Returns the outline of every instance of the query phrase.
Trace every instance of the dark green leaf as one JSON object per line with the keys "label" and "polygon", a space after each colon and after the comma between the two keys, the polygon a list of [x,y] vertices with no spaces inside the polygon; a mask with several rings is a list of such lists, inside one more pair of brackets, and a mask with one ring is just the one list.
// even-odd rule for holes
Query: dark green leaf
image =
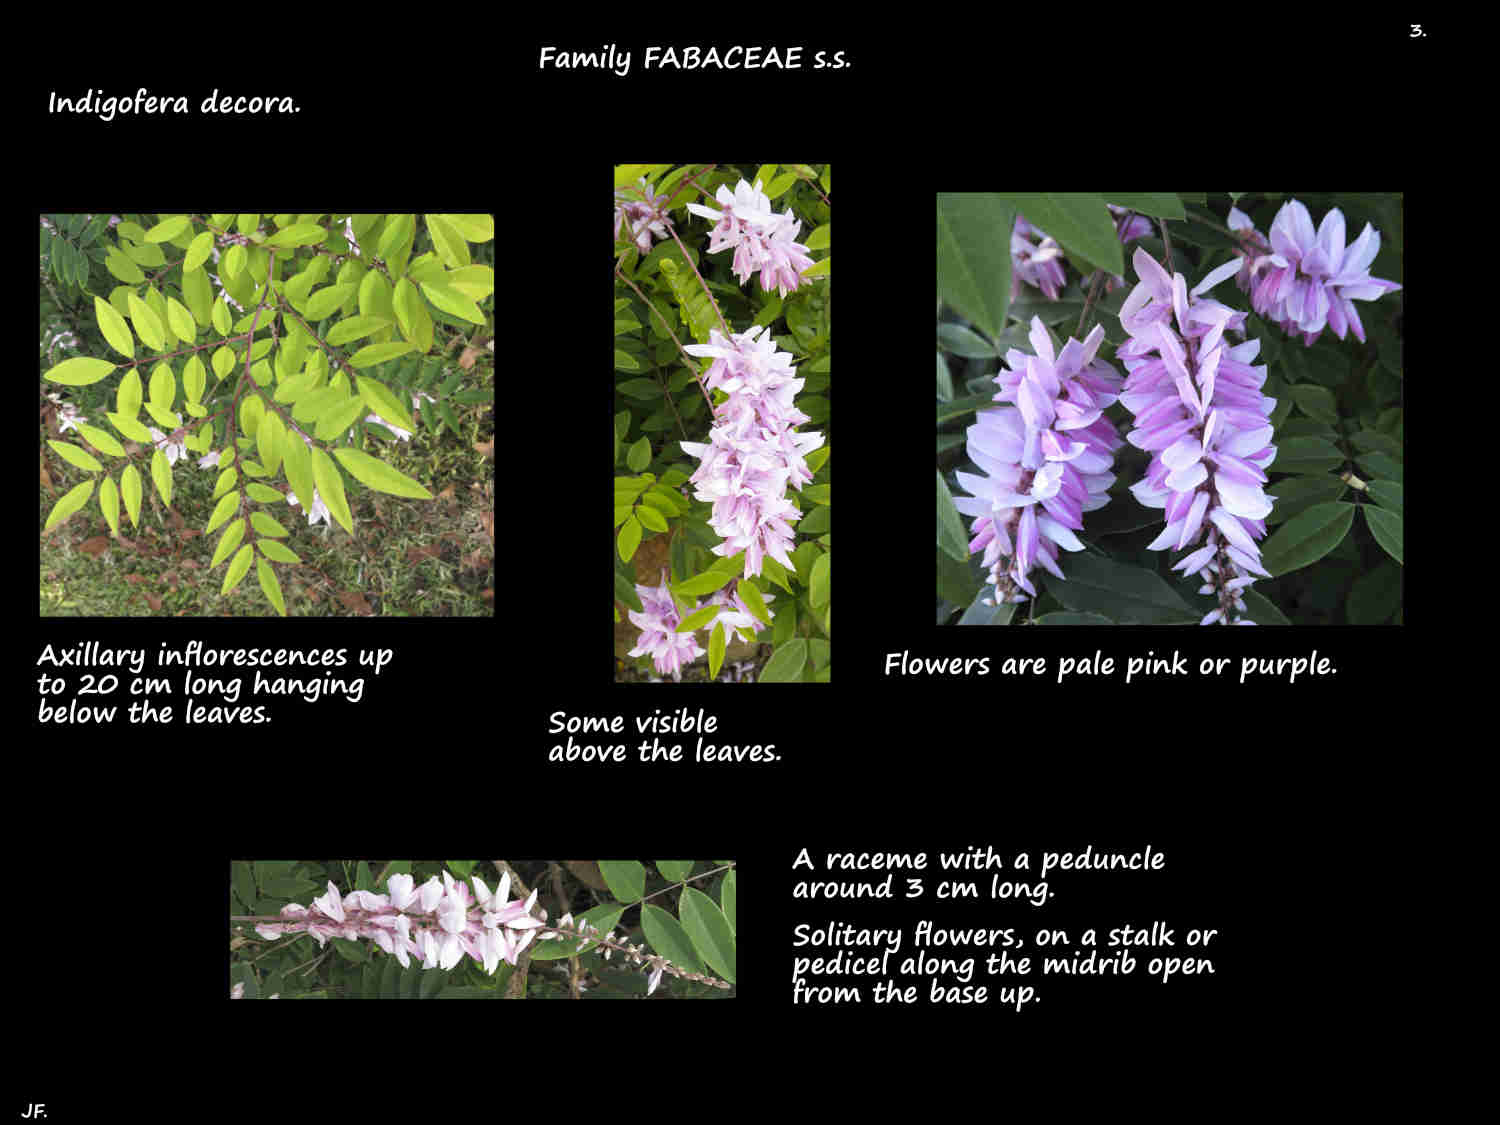
{"label": "dark green leaf", "polygon": [[950,323],[942,323],[937,326],[937,340],[939,347],[952,354],[967,358],[996,358],[997,352],[993,345],[971,330],[959,325]]}
{"label": "dark green leaf", "polygon": [[1148,216],[1180,220],[1185,218],[1185,211],[1181,201],[1177,195],[1172,193],[1111,193],[1101,193],[1106,201],[1118,207],[1124,207]]}
{"label": "dark green leaf", "polygon": [[1290,626],[1290,622],[1265,596],[1252,588],[1242,591],[1242,598],[1246,605],[1246,616],[1258,626]]}
{"label": "dark green leaf", "polygon": [[1403,485],[1397,482],[1381,480],[1371,480],[1367,486],[1370,495],[1383,507],[1400,515],[1403,510]]}
{"label": "dark green leaf", "polygon": [[1337,404],[1331,391],[1324,387],[1311,384],[1300,384],[1291,388],[1290,393],[1293,399],[1301,410],[1312,418],[1331,424],[1337,422],[1338,418]]}
{"label": "dark green leaf", "polygon": [[1154,624],[1185,623],[1196,620],[1194,612],[1173,589],[1156,574],[1143,568],[1078,552],[1059,561],[1067,579],[1060,581],[1049,576],[1045,580],[1047,590],[1070,610],[1099,614],[1122,624]]}
{"label": "dark green leaf", "polygon": [[1278,472],[1301,474],[1323,474],[1343,464],[1344,460],[1343,454],[1333,445],[1324,438],[1294,438],[1278,444],[1277,455],[1271,467]]}
{"label": "dark green leaf", "polygon": [[956,561],[965,562],[969,556],[968,541],[960,515],[955,507],[951,494],[941,472],[937,472],[937,545]]}
{"label": "dark green leaf", "polygon": [[1082,269],[1079,260],[1095,268],[1102,268],[1115,275],[1124,274],[1124,261],[1113,218],[1107,209],[1103,196],[1096,193],[1066,192],[1062,193],[1000,193],[1032,225],[1044,231],[1061,245],[1066,256]]}
{"label": "dark green leaf", "polygon": [[977,410],[995,405],[993,394],[984,394],[971,396],[937,404],[937,425],[964,416]]}
{"label": "dark green leaf", "polygon": [[1404,473],[1402,464],[1384,453],[1373,452],[1359,455],[1355,462],[1368,473],[1370,477],[1390,480],[1399,483],[1403,481]]}
{"label": "dark green leaf", "polygon": [[1356,506],[1346,502],[1331,502],[1314,505],[1287,522],[1261,546],[1262,564],[1272,576],[1279,576],[1312,564],[1325,556],[1343,540],[1352,525]]}
{"label": "dark green leaf", "polygon": [[808,644],[803,638],[794,638],[777,647],[761,674],[760,682],[792,682],[800,680],[808,657]]}
{"label": "dark green leaf", "polygon": [[1367,524],[1378,543],[1399,563],[1404,564],[1404,528],[1402,516],[1382,508],[1366,504],[1362,508]]}
{"label": "dark green leaf", "polygon": [[1014,210],[1004,199],[993,193],[937,193],[937,289],[939,297],[992,338],[999,336],[1004,327],[1011,288],[1010,234],[1014,225]]}
{"label": "dark green leaf", "polygon": [[1282,523],[1315,504],[1331,502],[1339,499],[1347,488],[1346,483],[1337,476],[1331,474],[1287,477],[1267,486],[1267,493],[1275,497],[1273,511],[1265,518],[1268,524]]}
{"label": "dark green leaf", "polygon": [[633,860],[620,861],[602,860],[597,863],[601,873],[615,898],[622,903],[629,903],[639,900],[644,893],[646,870],[642,864]]}
{"label": "dark green leaf", "polygon": [[1350,625],[1378,625],[1387,623],[1401,604],[1402,584],[1402,569],[1387,562],[1356,579],[1350,589],[1346,603],[1346,613]]}

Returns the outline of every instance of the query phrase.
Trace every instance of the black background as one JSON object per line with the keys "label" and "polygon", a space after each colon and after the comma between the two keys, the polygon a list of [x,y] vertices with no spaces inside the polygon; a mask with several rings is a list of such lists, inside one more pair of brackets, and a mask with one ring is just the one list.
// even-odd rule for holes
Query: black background
{"label": "black background", "polygon": [[[11,1011],[26,1043],[8,1070],[13,1104],[50,1103],[49,1120],[109,1120],[118,1109],[198,1120],[349,1106],[393,1084],[460,1103],[480,1088],[539,1112],[638,1112],[637,1091],[691,1109],[697,1097],[791,1114],[814,1104],[909,1094],[941,1113],[955,1096],[1120,1094],[1100,1076],[1120,1068],[1154,1101],[1208,1087],[1214,1105],[1280,1106],[1295,1090],[1320,1104],[1347,1093],[1350,1066],[1365,1073],[1356,1100],[1375,1100],[1423,1002],[1420,945],[1394,953],[1393,915],[1418,924],[1434,903],[1437,791],[1466,788],[1445,753],[1448,647],[1428,629],[1421,590],[1408,587],[1407,629],[935,629],[931,623],[932,534],[925,326],[933,188],[1093,185],[1102,158],[1120,178],[1146,186],[1318,171],[1301,160],[1246,171],[1227,154],[1159,169],[1134,144],[1108,151],[1111,125],[1078,96],[1092,87],[1132,91],[1140,76],[1042,52],[1043,88],[1079,90],[1042,103],[1021,69],[1042,45],[962,43],[850,28],[805,44],[850,53],[842,74],[536,73],[529,41],[428,83],[420,59],[365,55],[332,85],[307,85],[289,64],[222,78],[208,63],[144,75],[100,68],[40,82],[20,98],[39,174],[14,218],[17,246],[33,246],[32,211],[218,206],[496,211],[502,248],[497,294],[502,496],[496,621],[35,621],[25,566],[17,572],[16,722],[10,789],[14,901],[34,917],[10,927]],[[600,589],[606,538],[606,342],[597,310],[610,283],[597,243],[610,164],[649,159],[828,160],[841,166],[841,371],[835,463],[841,467],[840,663],[831,685],[612,685]],[[741,865],[739,996],[729,1004],[649,1008],[595,1025],[556,1005],[504,1022],[471,1010],[393,1025],[334,1011],[257,1017],[223,1003],[223,892],[229,859],[329,854],[728,855]],[[907,928],[922,916],[943,925],[1134,924],[1217,927],[1216,975],[1170,982],[1037,979],[1038,1006],[792,1008],[792,927],[831,919]],[[239,729],[40,729],[32,683],[40,646],[92,639],[123,646],[199,640],[222,646],[393,647],[397,659],[358,704],[277,702],[272,725]],[[1164,851],[1163,873],[1059,875],[1053,906],[796,903],[796,853],[941,851],[990,844],[1001,850]],[[636,716],[672,706],[711,709],[725,743],[775,743],[779,761],[760,765],[548,766],[551,713]],[[1297,681],[1012,678],[998,672],[1003,658],[1102,652],[1119,662],[1139,654],[1330,656],[1337,674]],[[194,114],[161,122],[46,117],[47,90],[126,92],[188,93]],[[196,104],[213,87],[297,97],[297,119],[201,119]],[[990,657],[990,676],[907,678],[884,675],[886,653]],[[778,119],[778,98],[812,92],[829,112]],[[30,280],[18,256],[13,306],[29,317]],[[18,441],[13,479],[29,480],[30,442]],[[1016,120],[1038,120],[1030,150],[1009,130]],[[1170,127],[1141,94],[1142,126]],[[1073,152],[1052,139],[1078,122]]]}

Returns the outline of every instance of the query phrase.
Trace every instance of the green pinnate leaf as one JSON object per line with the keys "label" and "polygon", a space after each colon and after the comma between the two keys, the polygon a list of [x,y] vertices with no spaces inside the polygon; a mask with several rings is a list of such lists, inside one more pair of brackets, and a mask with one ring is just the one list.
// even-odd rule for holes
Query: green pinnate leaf
{"label": "green pinnate leaf", "polygon": [[98,451],[111,456],[125,456],[125,450],[118,440],[103,429],[82,423],[77,423],[76,428],[83,438]]}
{"label": "green pinnate leaf", "polygon": [[145,344],[155,350],[163,350],[166,346],[165,331],[160,318],[145,302],[132,291],[127,295],[127,302],[130,313],[130,317],[136,332]]}
{"label": "green pinnate leaf", "polygon": [[386,385],[378,380],[365,376],[357,376],[357,382],[359,393],[372,412],[388,423],[408,432],[414,432],[417,427],[402,403]]}
{"label": "green pinnate leaf", "polygon": [[694,888],[684,888],[679,904],[679,913],[683,928],[698,953],[718,974],[731,983],[736,980],[736,942],[734,933],[719,907],[706,895]]}
{"label": "green pinnate leaf", "polygon": [[317,439],[324,441],[333,441],[340,437],[355,421],[365,414],[366,408],[362,398],[350,398],[334,408],[320,415],[316,424],[315,435]]}
{"label": "green pinnate leaf", "polygon": [[300,558],[284,544],[275,539],[259,539],[256,544],[260,552],[267,558],[279,562],[293,564],[301,564]]}
{"label": "green pinnate leaf", "polygon": [[167,297],[167,322],[173,334],[180,340],[190,344],[196,336],[196,324],[190,311],[182,304],[173,297]]}
{"label": "green pinnate leaf", "polygon": [[726,632],[722,622],[717,622],[711,635],[708,649],[710,665],[710,679],[716,679],[722,666],[727,646]]}
{"label": "green pinnate leaf", "polygon": [[349,358],[350,366],[361,368],[378,365],[398,356],[415,351],[418,346],[408,340],[370,345],[360,349]]}
{"label": "green pinnate leaf", "polygon": [[254,482],[249,482],[246,487],[246,491],[251,498],[263,503],[279,503],[286,499],[285,495],[276,489],[269,486]]}
{"label": "green pinnate leaf", "polygon": [[171,410],[176,394],[176,381],[170,364],[163,360],[153,368],[149,385],[149,401],[163,410]]}
{"label": "green pinnate leaf", "polygon": [[203,231],[194,238],[188,249],[183,262],[182,267],[184,274],[200,268],[211,255],[213,244],[213,233],[209,231]]}
{"label": "green pinnate leaf", "polygon": [[97,322],[102,335],[113,348],[128,358],[134,358],[134,339],[126,319],[102,298],[95,296],[94,300]]}
{"label": "green pinnate leaf", "polygon": [[146,402],[145,407],[148,414],[169,433],[175,431],[181,423],[179,418],[171,411],[163,408],[154,402]]}
{"label": "green pinnate leaf", "polygon": [[419,483],[376,458],[357,450],[342,447],[335,450],[335,455],[343,466],[353,477],[374,490],[398,496],[431,500],[431,493]]}
{"label": "green pinnate leaf", "polygon": [[211,561],[210,569],[216,567],[238,547],[243,537],[246,525],[244,519],[236,519],[229,525],[221,536]]}
{"label": "green pinnate leaf", "polygon": [[632,559],[641,542],[643,531],[642,525],[635,516],[631,515],[624,522],[618,534],[617,542],[620,558],[627,563]]}
{"label": "green pinnate leaf", "polygon": [[107,413],[106,416],[113,426],[123,435],[130,440],[142,443],[147,443],[153,440],[148,428],[133,416],[128,416],[118,413]]}
{"label": "green pinnate leaf", "polygon": [[602,860],[597,863],[601,873],[612,894],[619,902],[630,903],[640,899],[644,893],[646,870],[642,864],[633,860]]}
{"label": "green pinnate leaf", "polygon": [[277,521],[266,513],[257,510],[251,513],[251,523],[255,530],[262,535],[280,538],[287,537],[290,533]]}
{"label": "green pinnate leaf", "polygon": [[227,521],[237,510],[240,498],[237,492],[228,492],[218,501],[210,518],[204,529],[204,534],[210,534]]}
{"label": "green pinnate leaf", "polygon": [[134,527],[139,527],[139,515],[142,498],[142,485],[139,472],[134,465],[128,465],[121,474],[121,494]]}
{"label": "green pinnate leaf", "polygon": [[457,318],[480,325],[486,324],[486,318],[473,301],[450,285],[434,282],[422,282],[421,287],[422,292],[435,307]]}
{"label": "green pinnate leaf", "polygon": [[226,283],[234,281],[244,269],[247,256],[243,245],[235,244],[221,257],[220,269],[223,279]]}
{"label": "green pinnate leaf", "polygon": [[142,384],[137,369],[132,367],[120,382],[116,394],[117,410],[120,414],[133,419],[137,416],[143,400]]}
{"label": "green pinnate leaf", "polygon": [[61,362],[49,370],[44,377],[46,380],[63,385],[74,386],[90,385],[103,379],[115,369],[116,365],[108,361],[84,357],[76,357]]}
{"label": "green pinnate leaf", "polygon": [[258,582],[267,598],[282,617],[286,616],[285,604],[281,588],[272,566],[264,558],[256,560]]}
{"label": "green pinnate leaf", "polygon": [[756,583],[750,579],[742,579],[738,584],[736,590],[742,600],[753,615],[764,624],[768,625],[772,624],[770,612]]}
{"label": "green pinnate leaf", "polygon": [[280,467],[284,443],[285,429],[280,417],[273,411],[268,410],[263,415],[257,428],[256,440],[257,450],[261,463],[270,475],[274,475]]}
{"label": "green pinnate leaf", "polygon": [[493,216],[487,214],[473,213],[451,214],[445,213],[436,216],[447,223],[463,238],[470,242],[481,243],[489,241],[495,237]]}
{"label": "green pinnate leaf", "polygon": [[306,302],[303,310],[306,318],[310,321],[321,321],[342,306],[346,300],[357,295],[358,286],[352,283],[330,286],[311,295]]}
{"label": "green pinnate leaf", "polygon": [[78,468],[88,471],[99,471],[103,469],[102,464],[84,449],[71,443],[49,439],[48,443],[64,460]]}
{"label": "green pinnate leaf", "polygon": [[651,949],[686,971],[701,973],[705,970],[685,929],[679,921],[664,909],[647,903],[641,910],[641,921],[642,931]]}
{"label": "green pinnate leaf", "polygon": [[101,483],[99,499],[101,509],[114,537],[119,538],[119,497],[118,490],[112,478],[106,476]]}
{"label": "green pinnate leaf", "polygon": [[309,447],[300,440],[292,440],[285,443],[283,454],[283,467],[286,479],[292,488],[301,507],[304,512],[311,511],[315,484]]}
{"label": "green pinnate leaf", "polygon": [[1401,515],[1369,504],[1360,505],[1367,524],[1376,540],[1395,561],[1404,565],[1404,522]]}
{"label": "green pinnate leaf", "polygon": [[317,245],[326,240],[328,232],[324,227],[314,223],[294,225],[281,230],[267,241],[266,246],[281,248]]}
{"label": "green pinnate leaf", "polygon": [[145,281],[145,276],[134,262],[117,248],[112,248],[107,255],[105,264],[107,269],[116,279],[127,284],[137,284]]}
{"label": "green pinnate leaf", "polygon": [[184,366],[183,373],[183,387],[188,403],[200,403],[206,386],[207,376],[206,370],[199,356],[195,354],[188,359]]}
{"label": "green pinnate leaf", "polygon": [[428,233],[444,264],[450,268],[460,268],[470,265],[470,257],[467,243],[445,216],[433,214],[425,215]]}
{"label": "green pinnate leaf", "polygon": [[[236,587],[246,574],[253,559],[253,553],[251,545],[247,544],[240,547],[229,565],[221,591],[221,595],[227,595]],[[243,527],[243,523],[237,526]]]}
{"label": "green pinnate leaf", "polygon": [[[345,494],[342,477],[333,461],[321,448],[310,448],[314,481],[318,493],[334,518],[352,535],[352,519]],[[311,507],[306,507],[303,511],[309,511]]]}
{"label": "green pinnate leaf", "polygon": [[144,241],[151,243],[158,243],[171,241],[187,231],[190,226],[190,219],[186,216],[177,216],[162,221],[144,233]]}
{"label": "green pinnate leaf", "polygon": [[331,346],[339,346],[352,340],[358,339],[392,326],[394,321],[383,317],[362,315],[345,318],[333,327],[327,335],[325,342]]}
{"label": "green pinnate leaf", "polygon": [[55,504],[44,525],[44,532],[67,519],[85,506],[92,494],[94,483],[92,478],[81,483],[62,496]]}
{"label": "green pinnate leaf", "polygon": [[172,478],[171,467],[161,449],[156,449],[153,453],[151,472],[152,478],[162,499],[163,503],[170,505],[172,490]]}

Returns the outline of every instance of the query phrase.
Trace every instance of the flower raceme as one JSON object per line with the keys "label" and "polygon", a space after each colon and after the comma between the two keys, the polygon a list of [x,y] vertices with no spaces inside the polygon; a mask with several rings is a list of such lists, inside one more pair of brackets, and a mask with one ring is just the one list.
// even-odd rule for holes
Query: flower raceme
{"label": "flower raceme", "polygon": [[1358,240],[1345,246],[1345,220],[1339,208],[1330,209],[1315,232],[1308,208],[1293,199],[1280,208],[1271,225],[1269,241],[1256,230],[1248,216],[1232,207],[1227,226],[1241,239],[1237,285],[1251,295],[1254,312],[1279,324],[1289,335],[1303,334],[1306,345],[1311,347],[1326,326],[1342,340],[1350,328],[1362,343],[1366,339],[1362,323],[1352,301],[1372,300],[1403,287],[1396,282],[1371,278],[1368,270],[1381,248],[1380,234],[1367,222]]}
{"label": "flower raceme", "polygon": [[788,484],[798,490],[813,478],[805,457],[824,443],[821,432],[797,432],[795,427],[810,419],[792,403],[806,381],[796,377],[790,354],[778,350],[767,329],[761,325],[727,337],[714,328],[707,345],[688,345],[683,349],[691,355],[713,357],[703,383],[710,390],[722,390],[729,398],[718,407],[708,443],[679,442],[683,451],[701,462],[689,481],[696,485],[695,498],[712,504],[710,524],[722,540],[712,551],[727,558],[745,552],[745,577],[759,576],[765,555],[794,570],[788,551],[794,535],[790,523],[801,518],[801,511],[785,496]]}
{"label": "flower raceme", "polygon": [[[345,895],[330,881],[326,893],[307,907],[292,903],[282,908],[280,919],[255,925],[258,935],[273,940],[287,934],[308,932],[322,947],[329,938],[369,939],[408,968],[413,956],[427,968],[453,969],[466,953],[492,975],[502,960],[515,967],[520,953],[535,939],[579,939],[579,951],[595,942],[605,949],[606,960],[614,950],[651,971],[647,994],[655,991],[663,972],[726,989],[731,985],[706,975],[681,969],[665,959],[599,931],[585,919],[574,920],[569,913],[549,927],[544,911],[537,918],[531,915],[538,894],[534,889],[525,900],[509,900],[510,875],[504,873],[493,895],[480,877],[472,876],[474,892],[471,896],[467,883],[445,871],[418,887],[409,873],[389,876],[386,895],[357,890]],[[242,998],[242,989],[231,992],[231,998]]]}
{"label": "flower raceme", "polygon": [[758,269],[762,289],[768,293],[774,286],[781,297],[797,289],[801,282],[801,272],[814,264],[805,246],[794,241],[802,224],[789,209],[779,215],[775,214],[759,180],[752,186],[742,179],[731,194],[727,186],[720,186],[715,197],[721,210],[693,203],[685,205],[691,213],[714,220],[716,224],[710,235],[709,254],[733,247],[733,271],[743,285]]}
{"label": "flower raceme", "polygon": [[1258,339],[1232,346],[1223,338],[1226,331],[1242,332],[1247,314],[1201,296],[1241,268],[1237,260],[1216,268],[1189,292],[1183,274],[1170,274],[1145,251],[1137,248],[1133,261],[1140,281],[1120,308],[1121,323],[1131,338],[1115,352],[1129,372],[1119,399],[1136,421],[1126,440],[1153,455],[1145,477],[1130,489],[1144,506],[1164,508],[1168,525],[1148,549],[1194,549],[1172,567],[1205,578],[1200,593],[1216,595],[1220,604],[1201,624],[1249,624],[1241,594],[1257,575],[1267,576],[1255,541],[1264,537],[1273,498],[1264,494],[1265,470],[1276,455],[1269,415],[1276,401],[1261,394],[1267,368],[1249,366],[1260,350]]}
{"label": "flower raceme", "polygon": [[1040,319],[1033,317],[1029,337],[1036,355],[1011,349],[995,382],[1001,387],[994,400],[1014,405],[982,412],[968,431],[968,455],[987,475],[982,477],[960,471],[956,477],[971,496],[954,498],[959,512],[975,517],[970,552],[984,551],[983,564],[990,570],[988,581],[996,586],[996,602],[1021,602],[1037,594],[1028,574],[1037,564],[1062,579],[1056,548],[1074,551],[1084,549],[1074,532],[1083,528],[1082,513],[1105,506],[1113,477],[1113,453],[1123,444],[1113,424],[1102,412],[1115,401],[1122,379],[1111,365],[1095,357],[1105,332],[1097,325],[1084,342],[1071,339],[1058,352]]}
{"label": "flower raceme", "polygon": [[466,953],[493,975],[501,959],[514,966],[518,955],[535,936],[543,921],[529,915],[537,897],[535,891],[524,901],[508,901],[509,874],[503,876],[494,895],[476,875],[472,897],[465,882],[455,880],[445,870],[441,883],[435,875],[419,888],[407,873],[390,876],[387,896],[359,890],[343,896],[331,881],[326,894],[313,901],[311,908],[289,903],[280,913],[286,921],[257,924],[256,932],[270,940],[288,933],[309,932],[321,946],[331,937],[355,940],[368,937],[407,968],[413,955],[427,967],[453,968]]}

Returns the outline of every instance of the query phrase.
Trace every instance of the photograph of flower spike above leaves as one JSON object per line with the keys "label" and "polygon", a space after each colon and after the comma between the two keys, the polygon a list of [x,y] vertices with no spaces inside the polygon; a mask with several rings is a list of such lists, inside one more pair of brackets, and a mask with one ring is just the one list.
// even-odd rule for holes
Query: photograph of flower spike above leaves
{"label": "photograph of flower spike above leaves", "polygon": [[1306,193],[966,193],[937,195],[937,624],[1379,625],[1403,623],[1402,195]]}
{"label": "photograph of flower spike above leaves", "polygon": [[494,220],[490,214],[56,214],[41,216],[41,611],[44,616],[474,616],[494,613]]}
{"label": "photograph of flower spike above leaves", "polygon": [[828,165],[662,165],[620,165],[615,168],[614,640],[616,681],[830,682],[830,564],[831,170]]}
{"label": "photograph of flower spike above leaves", "polygon": [[721,999],[736,996],[737,873],[735,861],[378,861],[259,861],[230,864],[230,999],[518,999]]}

